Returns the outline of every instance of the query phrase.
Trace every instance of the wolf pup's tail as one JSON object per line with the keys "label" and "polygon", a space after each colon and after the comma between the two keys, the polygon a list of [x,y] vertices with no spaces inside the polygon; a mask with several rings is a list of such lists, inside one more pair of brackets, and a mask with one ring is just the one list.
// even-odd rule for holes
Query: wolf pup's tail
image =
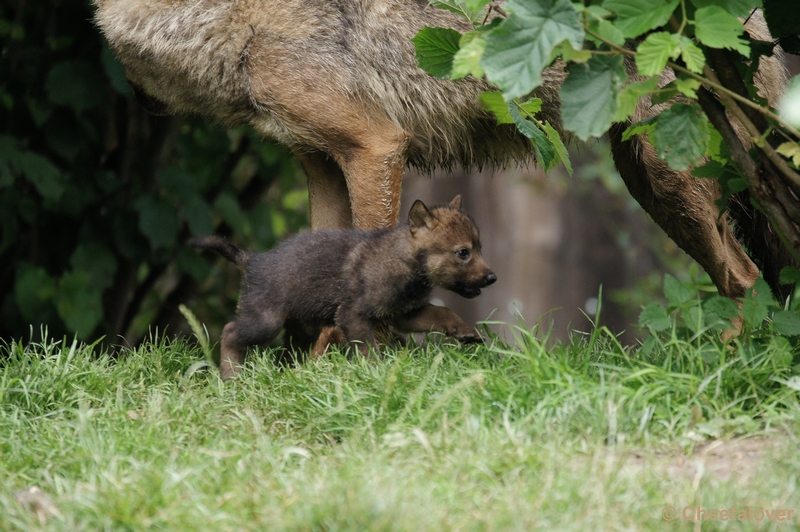
{"label": "wolf pup's tail", "polygon": [[188,243],[194,247],[203,250],[209,250],[215,252],[236,265],[243,272],[249,259],[249,254],[231,243],[223,237],[213,235],[191,239]]}

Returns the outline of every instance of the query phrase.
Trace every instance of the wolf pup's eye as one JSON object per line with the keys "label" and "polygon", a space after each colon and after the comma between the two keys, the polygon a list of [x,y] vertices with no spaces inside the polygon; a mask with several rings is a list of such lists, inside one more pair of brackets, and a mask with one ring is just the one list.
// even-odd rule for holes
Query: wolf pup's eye
{"label": "wolf pup's eye", "polygon": [[466,248],[462,248],[455,252],[459,258],[465,260],[470,257],[470,252]]}

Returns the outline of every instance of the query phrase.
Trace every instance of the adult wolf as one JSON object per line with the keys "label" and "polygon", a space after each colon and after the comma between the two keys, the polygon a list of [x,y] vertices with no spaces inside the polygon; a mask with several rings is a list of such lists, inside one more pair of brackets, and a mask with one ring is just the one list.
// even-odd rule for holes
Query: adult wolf
{"label": "adult wolf", "polygon": [[[434,8],[425,0],[97,0],[97,22],[125,67],[130,80],[150,101],[174,113],[201,113],[223,123],[248,123],[260,132],[289,146],[301,161],[308,177],[312,228],[392,226],[398,219],[401,177],[406,164],[419,168],[500,166],[532,157],[530,143],[511,126],[500,125],[480,107],[477,95],[491,87],[471,77],[454,82],[436,79],[418,68],[411,39],[423,26],[444,26],[463,31],[471,29],[469,23],[450,12]],[[740,297],[758,276],[758,268],[743,250],[713,201],[720,195],[716,183],[669,170],[648,142],[636,138],[623,143],[619,125],[610,132],[615,162],[630,191],[656,222],[709,273],[722,295]],[[735,225],[763,263],[777,265],[789,260],[768,225],[746,217],[761,216],[749,208],[730,210],[739,222]],[[545,71],[545,85],[538,90],[546,120],[558,128],[558,89],[565,75],[557,66]],[[773,63],[765,86],[780,90],[784,75]],[[650,113],[642,103],[634,118],[639,120]],[[758,24],[759,17],[752,18],[749,30]],[[768,278],[777,287],[774,271]]]}

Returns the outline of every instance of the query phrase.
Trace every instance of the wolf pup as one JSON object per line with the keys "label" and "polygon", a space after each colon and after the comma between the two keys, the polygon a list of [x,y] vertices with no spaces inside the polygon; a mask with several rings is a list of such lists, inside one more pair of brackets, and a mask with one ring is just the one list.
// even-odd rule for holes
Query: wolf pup
{"label": "wolf pup", "polygon": [[347,341],[357,342],[361,355],[368,355],[370,346],[377,350],[374,328],[377,322],[388,321],[400,332],[426,332],[434,330],[467,340],[477,339],[477,333],[451,312],[428,304],[433,285],[451,290],[467,298],[477,297],[483,288],[495,282],[497,277],[482,258],[479,231],[470,217],[461,211],[461,197],[457,196],[447,205],[429,209],[418,199],[410,209],[408,222],[393,229],[318,231],[293,238],[270,252],[259,254],[245,252],[221,237],[212,236],[196,239],[191,242],[194,247],[214,251],[238,266],[245,274],[236,319],[225,326],[222,333],[220,370],[224,379],[234,376],[243,362],[245,349],[250,346],[262,345],[275,338],[289,317],[311,327],[339,325]]}

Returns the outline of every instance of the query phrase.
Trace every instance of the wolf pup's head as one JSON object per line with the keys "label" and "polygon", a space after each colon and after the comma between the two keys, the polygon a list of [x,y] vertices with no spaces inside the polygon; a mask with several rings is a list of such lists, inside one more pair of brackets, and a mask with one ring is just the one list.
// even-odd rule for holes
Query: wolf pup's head
{"label": "wolf pup's head", "polygon": [[481,293],[481,289],[495,282],[497,277],[482,258],[480,238],[478,229],[470,217],[461,211],[461,198],[459,194],[448,205],[429,209],[419,200],[415,201],[409,213],[409,226],[415,251],[423,260],[428,276],[433,284],[455,292],[466,298],[475,298]]}

